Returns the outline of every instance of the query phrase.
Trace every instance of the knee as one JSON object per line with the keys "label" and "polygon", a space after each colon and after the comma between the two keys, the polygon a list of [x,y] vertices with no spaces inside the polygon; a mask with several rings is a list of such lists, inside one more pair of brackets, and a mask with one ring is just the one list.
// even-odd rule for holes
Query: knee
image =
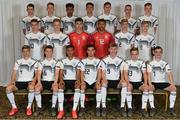
{"label": "knee", "polygon": [[58,92],[58,86],[53,86],[52,88],[53,92]]}
{"label": "knee", "polygon": [[40,92],[42,89],[43,88],[39,86],[35,86],[35,90],[34,88],[35,92]]}
{"label": "knee", "polygon": [[6,87],[6,92],[12,92],[13,91],[12,87],[13,89],[12,85],[10,85]]}
{"label": "knee", "polygon": [[30,84],[28,87],[28,90],[34,90],[34,86]]}

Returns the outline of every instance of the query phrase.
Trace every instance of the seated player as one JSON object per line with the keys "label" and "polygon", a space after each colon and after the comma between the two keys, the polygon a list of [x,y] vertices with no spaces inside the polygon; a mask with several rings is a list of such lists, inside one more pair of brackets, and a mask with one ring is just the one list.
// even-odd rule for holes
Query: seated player
{"label": "seated player", "polygon": [[57,101],[58,88],[58,84],[56,80],[55,82],[55,67],[57,63],[57,61],[53,59],[53,47],[48,45],[48,46],[45,47],[44,50],[45,59],[43,60],[39,63],[38,72],[37,82],[35,88],[35,98],[37,103],[37,107],[38,107],[35,113],[34,112],[34,116],[37,116],[43,112],[42,110],[42,106],[41,93],[39,93],[43,90],[49,90],[53,92],[52,99],[51,115],[54,116],[56,116],[56,112],[55,108]]}
{"label": "seated player", "polygon": [[139,53],[139,55],[140,59],[141,59],[147,62],[148,61],[152,60],[152,50],[155,46],[155,40],[154,36],[150,35],[148,32],[149,26],[148,28],[148,23],[147,21],[143,21],[141,24],[142,30],[141,34],[137,36],[135,40],[135,45],[133,46],[138,47]]}
{"label": "seated player", "polygon": [[149,28],[148,31],[149,33],[155,36],[157,32],[158,24],[158,18],[156,16],[152,15],[152,4],[150,3],[146,3],[144,6],[144,15],[139,17],[138,20],[138,26],[141,30],[141,23],[144,21],[148,21]]}
{"label": "seated player", "polygon": [[[9,100],[12,106],[12,108],[8,115],[11,116],[15,115],[18,111],[18,109],[16,105],[14,95],[13,93],[15,90],[28,89],[28,105],[26,111],[26,115],[30,116],[32,113],[31,106],[34,99],[34,88],[36,81],[38,62],[31,58],[30,49],[30,47],[26,45],[25,44],[22,48],[22,52],[23,58],[20,59],[16,61],[14,67],[10,82],[8,84],[6,88],[6,91],[7,97]],[[18,78],[17,76],[18,74]]]}
{"label": "seated player", "polygon": [[[40,18],[34,15],[34,4],[30,3],[27,5],[27,9],[26,10],[28,15],[22,19],[22,28],[24,35],[28,34],[28,33],[32,32],[31,24],[31,20],[33,19],[37,19],[38,23],[40,20]],[[38,28],[40,27],[39,25]]]}
{"label": "seated player", "polygon": [[98,19],[93,15],[94,8],[94,4],[92,2],[88,2],[86,5],[86,9],[87,15],[82,18],[84,22],[84,31],[90,34],[94,33],[96,30],[96,23]]}
{"label": "seated player", "polygon": [[77,17],[73,15],[74,11],[74,4],[70,3],[67,3],[66,6],[66,11],[67,15],[66,16],[61,18],[62,24],[61,28],[63,32],[64,33],[68,35],[69,34],[74,31],[74,27],[75,25],[74,24],[75,20]]}
{"label": "seated player", "polygon": [[153,53],[154,51],[154,58],[147,66],[148,77],[149,87],[149,100],[151,109],[150,110],[150,116],[154,116],[155,112],[154,100],[153,91],[157,89],[165,90],[170,92],[169,100],[170,102],[169,111],[171,115],[176,116],[176,113],[174,111],[174,106],[176,98],[176,87],[174,83],[173,78],[172,71],[168,63],[163,60],[162,59],[163,50],[162,47],[158,46],[156,48],[155,46]]}
{"label": "seated player", "polygon": [[54,29],[54,33],[48,35],[47,37],[48,41],[47,39],[47,45],[51,45],[54,49],[54,58],[57,60],[61,60],[59,59],[65,58],[65,46],[69,44],[70,40],[69,42],[69,37],[65,34],[60,31],[61,25],[61,21],[58,19],[54,19],[53,24]]}
{"label": "seated player", "polygon": [[104,5],[103,10],[104,8],[104,13],[102,15],[98,16],[98,19],[104,19],[106,22],[106,31],[107,31],[114,35],[115,31],[116,33],[117,27],[117,22],[118,24],[117,17],[115,15],[111,14],[111,3],[109,2],[105,2]]}
{"label": "seated player", "polygon": [[[148,95],[148,88],[147,79],[146,66],[145,62],[139,59],[139,53],[138,48],[132,48],[130,51],[130,53],[131,59],[124,61],[127,63],[128,67],[128,71],[123,74],[126,74],[128,77],[128,91],[126,96],[127,100],[128,109],[127,110],[127,114],[124,112],[122,112],[124,117],[125,116],[129,115],[127,116],[131,117],[132,115],[132,93],[133,89],[137,89],[143,92],[142,97],[142,115],[146,117],[148,117],[148,114],[145,109],[147,107]],[[122,109],[123,111],[125,110],[123,109]]]}
{"label": "seated player", "polygon": [[58,100],[59,104],[59,112],[57,118],[57,119],[61,119],[63,118],[65,113],[64,112],[63,104],[64,102],[64,91],[69,90],[67,89],[74,90],[74,95],[73,108],[71,114],[73,119],[77,119],[78,118],[77,109],[80,97],[80,63],[81,65],[80,60],[76,59],[74,56],[75,48],[73,46],[69,45],[67,46],[66,47],[66,52],[67,58],[63,59],[60,61],[58,63],[56,67],[58,67],[60,68],[59,77],[60,80],[59,83]]}
{"label": "seated player", "polygon": [[42,53],[44,47],[47,43],[47,38],[45,34],[40,32],[39,29],[39,23],[37,19],[32,19],[31,22],[32,32],[26,35],[25,38],[25,45],[29,45],[31,47],[32,51],[32,58],[38,60],[38,61],[42,60],[43,56],[42,55],[43,51]]}
{"label": "seated player", "polygon": [[54,15],[54,3],[50,2],[47,4],[47,11],[48,15],[42,18],[41,22],[42,26],[41,24],[42,29],[42,33],[43,32],[47,35],[53,33],[54,32],[53,25],[53,20],[56,19],[60,19],[60,18]]}
{"label": "seated player", "polygon": [[92,89],[96,90],[96,115],[99,116],[100,116],[100,112],[101,96],[101,77],[100,60],[97,58],[95,58],[95,49],[94,45],[88,45],[87,48],[87,55],[89,56],[81,61],[81,93],[80,102],[81,106],[79,114],[79,116],[82,116],[84,114],[85,110],[84,101],[85,103],[85,90],[88,89]]}
{"label": "seated player", "polygon": [[102,60],[101,64],[102,70],[102,85],[101,89],[102,101],[102,116],[106,116],[106,104],[107,88],[112,88],[116,89],[122,87],[121,94],[121,108],[124,107],[125,103],[126,94],[127,90],[127,82],[124,78],[123,73],[123,69],[127,69],[127,65],[125,65],[125,63],[122,59],[117,56],[118,46],[118,45],[114,43],[115,44],[111,44],[109,50],[110,54]]}
{"label": "seated player", "polygon": [[130,57],[130,50],[133,46],[134,42],[134,37],[133,33],[128,32],[128,20],[126,19],[122,19],[121,22],[121,32],[115,34],[115,41],[117,45],[118,43],[118,56],[124,59],[129,59]]}

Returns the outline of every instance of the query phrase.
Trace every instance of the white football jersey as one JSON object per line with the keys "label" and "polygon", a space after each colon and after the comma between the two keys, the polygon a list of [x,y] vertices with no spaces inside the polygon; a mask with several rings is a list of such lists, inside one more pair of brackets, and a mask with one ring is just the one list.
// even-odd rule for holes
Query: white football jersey
{"label": "white football jersey", "polygon": [[76,80],[76,74],[77,70],[80,70],[81,68],[81,64],[79,60],[75,58],[74,58],[71,60],[67,58],[63,59],[62,60],[58,62],[57,66],[61,67],[59,68],[63,70],[63,80]]}
{"label": "white football jersey", "polygon": [[152,59],[151,48],[155,47],[155,43],[154,36],[150,35],[149,34],[145,36],[141,34],[142,35],[137,36],[135,42],[135,47],[138,47],[139,51],[139,55],[140,59],[145,60],[143,61],[148,61]]}
{"label": "white football jersey", "polygon": [[43,47],[47,42],[47,38],[45,34],[40,32],[36,33],[32,33],[32,32],[28,34],[25,36],[25,45],[29,45],[31,47],[32,51],[32,58],[36,59],[37,60],[41,60],[43,57],[43,53],[42,55],[43,51]]}
{"label": "white football jersey", "polygon": [[168,63],[162,60],[158,61],[154,60],[152,61],[148,64],[147,65],[147,72],[150,72],[151,74],[151,82],[158,83],[164,83],[168,82],[167,79],[167,73],[171,72],[171,69]]}
{"label": "white football jersey", "polygon": [[115,35],[115,41],[117,45],[118,43],[118,56],[124,59],[126,59],[130,58],[130,50],[134,43],[134,35],[132,33],[128,32],[124,33],[120,32],[116,34]]}
{"label": "white football jersey", "polygon": [[155,35],[154,27],[155,28],[159,27],[158,26],[158,18],[157,17],[152,15],[150,16],[149,17],[144,15],[145,16],[140,16],[138,20],[138,26],[141,27],[141,22],[144,21],[149,21],[149,26],[148,33],[154,35]]}
{"label": "white football jersey", "polygon": [[20,59],[16,61],[14,66],[14,70],[18,70],[18,77],[16,81],[21,82],[27,82],[32,81],[35,75],[35,72],[38,68],[38,62],[35,60],[31,58],[30,58],[26,60],[23,58],[21,59]]}
{"label": "white football jersey", "polygon": [[69,44],[70,41],[68,36],[67,35],[62,33],[61,31],[59,34],[55,33],[50,34],[46,37],[48,38],[47,44],[52,46],[54,49],[54,58],[57,60],[61,60],[59,59],[65,58],[65,49],[64,47]]}
{"label": "white football jersey", "polygon": [[26,34],[30,33],[31,31],[32,33],[31,23],[30,23],[32,19],[38,19],[36,20],[40,21],[40,18],[36,16],[30,17],[31,16],[26,16],[26,17],[22,19],[22,29],[25,29],[26,30]]}
{"label": "white football jersey", "polygon": [[100,68],[100,60],[96,58],[95,58],[91,60],[88,58],[84,59],[81,61],[81,69],[84,73],[84,80],[90,85],[91,85],[96,82],[97,78],[98,71]]}
{"label": "white football jersey", "polygon": [[39,68],[37,69],[42,71],[42,81],[54,81],[55,79],[55,70],[57,62],[57,61],[53,59],[49,60],[45,59],[39,63]]}
{"label": "white football jersey", "polygon": [[90,16],[86,16],[82,18],[84,22],[84,31],[90,34],[94,33],[96,30],[96,23],[98,19],[94,16],[88,17]]}
{"label": "white football jersey", "polygon": [[98,15],[98,19],[104,19],[106,22],[106,30],[112,34],[114,34],[115,31],[114,30],[117,26],[118,22],[117,21],[117,17],[116,16],[111,14],[107,15],[105,14],[103,14],[99,16]]}
{"label": "white football jersey", "polygon": [[130,82],[141,82],[142,80],[143,72],[147,71],[146,70],[146,65],[144,61],[140,60],[132,61],[134,60],[126,60],[125,62],[127,63],[128,67],[128,77]]}
{"label": "white football jersey", "polygon": [[125,65],[125,62],[119,57],[118,56],[113,59],[109,56],[108,56],[102,60],[101,63],[101,68],[104,72],[105,70],[105,78],[108,80],[119,80],[120,78],[120,73],[124,68],[127,69],[127,65]]}
{"label": "white football jersey", "polygon": [[49,17],[51,16],[47,16],[42,18],[41,23],[43,25],[41,25],[44,29],[44,33],[46,34],[50,34],[54,32],[53,24],[53,20],[56,19],[61,19],[59,17],[53,16]]}
{"label": "white football jersey", "polygon": [[69,34],[75,30],[74,26],[75,28],[75,19],[78,18],[74,16],[70,17],[66,16],[66,17],[61,18],[62,23],[61,26],[63,28],[63,32],[66,34]]}
{"label": "white football jersey", "polygon": [[[137,30],[137,24],[138,26],[137,21],[137,20],[132,17],[131,16],[128,20],[128,31],[134,34],[135,34],[136,28]],[[120,23],[122,19],[127,19],[124,17],[120,19],[119,21]]]}

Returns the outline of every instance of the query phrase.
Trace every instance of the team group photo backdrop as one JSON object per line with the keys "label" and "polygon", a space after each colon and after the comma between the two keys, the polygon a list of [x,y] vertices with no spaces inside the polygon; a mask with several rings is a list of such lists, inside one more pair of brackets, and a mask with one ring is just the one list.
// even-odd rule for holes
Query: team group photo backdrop
{"label": "team group photo backdrop", "polygon": [[93,2],[95,5],[94,15],[97,16],[103,13],[103,6],[104,2],[108,1],[112,3],[112,8],[111,13],[115,15],[119,18],[124,17],[124,5],[128,4],[132,5],[132,16],[137,19],[138,17],[143,15],[143,10],[144,4],[148,2],[152,3],[153,8],[152,13],[153,15],[157,16],[159,20],[159,24],[155,41],[159,45],[163,47],[164,51],[164,55],[163,59],[168,62],[171,66],[173,70],[174,80],[176,85],[180,85],[180,79],[179,81],[180,76],[179,72],[180,68],[180,61],[179,63],[180,55],[179,53],[180,49],[180,33],[179,35],[180,27],[180,23],[179,25],[180,17],[179,11],[178,9],[180,5],[180,0],[1,0],[0,3],[0,53],[1,57],[0,62],[1,69],[0,70],[0,86],[6,86],[9,80],[15,60],[21,58],[21,46],[24,45],[24,35],[22,29],[21,21],[23,17],[27,16],[26,7],[27,3],[33,3],[35,6],[35,15],[41,18],[47,15],[46,6],[47,2],[51,2],[55,3],[55,15],[61,18],[66,15],[65,6],[66,3],[73,3],[75,6],[74,15],[78,17],[82,17],[86,15],[85,4],[89,1]]}

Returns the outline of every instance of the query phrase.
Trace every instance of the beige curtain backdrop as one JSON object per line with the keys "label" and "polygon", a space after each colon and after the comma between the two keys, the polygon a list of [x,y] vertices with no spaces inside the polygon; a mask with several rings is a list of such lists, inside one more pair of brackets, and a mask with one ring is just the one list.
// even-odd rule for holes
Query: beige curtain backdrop
{"label": "beige curtain backdrop", "polygon": [[[35,14],[41,18],[46,15],[46,4],[50,1],[55,3],[55,14],[61,17],[66,15],[65,10],[65,3],[71,2],[75,4],[75,15],[80,17],[85,15],[85,5],[89,0],[0,0],[0,57],[1,55],[0,62],[0,86],[5,86],[10,79],[10,77],[15,60],[21,58],[21,47],[24,43],[24,36],[21,30],[20,20],[26,15],[26,5],[29,3],[35,3]],[[164,58],[171,66],[173,70],[174,80],[176,85],[180,85],[180,61],[179,63],[180,57],[180,14],[179,12],[180,0],[90,0],[95,4],[95,10],[94,14],[97,16],[103,12],[103,2],[108,1],[112,3],[112,13],[119,17],[123,17],[123,10],[125,4],[131,4],[133,7],[133,15],[136,19],[143,14],[143,7],[144,3],[149,2],[153,3],[153,14],[159,17],[159,26],[157,38],[156,40],[158,45],[161,45],[164,49]]]}

